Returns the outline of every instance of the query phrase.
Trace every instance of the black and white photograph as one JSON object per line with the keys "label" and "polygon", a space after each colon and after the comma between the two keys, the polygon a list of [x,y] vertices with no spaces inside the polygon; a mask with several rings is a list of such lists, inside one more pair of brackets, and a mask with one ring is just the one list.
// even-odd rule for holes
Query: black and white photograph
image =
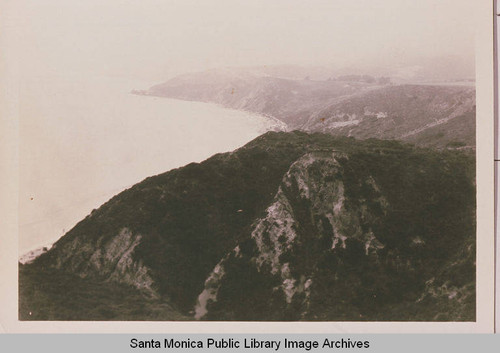
{"label": "black and white photograph", "polygon": [[[479,190],[490,194],[493,189],[479,181],[478,156],[489,156],[477,129],[493,131],[492,116],[479,113],[480,82],[476,11],[489,1],[457,0],[397,0],[229,1],[23,0],[7,3],[4,26],[10,31],[1,44],[12,49],[18,135],[18,203],[16,249],[16,311],[18,324],[65,322],[209,322],[308,323],[458,323],[474,325],[481,321],[479,305],[489,306],[494,228],[489,229],[489,199],[478,199]],[[490,247],[481,253],[479,238]],[[480,286],[478,276],[488,278]]]}

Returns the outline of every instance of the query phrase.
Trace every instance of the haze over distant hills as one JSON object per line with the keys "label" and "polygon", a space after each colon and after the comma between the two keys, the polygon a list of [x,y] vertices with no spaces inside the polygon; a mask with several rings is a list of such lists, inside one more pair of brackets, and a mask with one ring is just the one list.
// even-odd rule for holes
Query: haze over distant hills
{"label": "haze over distant hills", "polygon": [[[187,100],[217,103],[229,108],[245,110],[273,117],[285,122],[290,130],[298,129],[311,132],[325,132],[330,134],[366,138],[399,139],[423,146],[444,147],[475,147],[475,91],[472,80],[467,82],[452,80],[438,84],[434,81],[422,83],[420,76],[414,74],[410,83],[395,83],[393,79],[386,76],[356,75],[331,76],[324,80],[313,80],[309,77],[297,79],[291,78],[292,67],[220,69],[178,76],[144,91],[136,91],[136,93]],[[319,68],[310,71],[299,70],[302,74],[307,72],[325,76],[326,70]],[[411,84],[417,80],[420,84]]]}
{"label": "haze over distant hills", "polygon": [[297,80],[308,79],[318,81],[323,81],[349,75],[354,75],[378,77],[390,77],[393,82],[397,84],[433,83],[438,82],[445,83],[474,81],[475,75],[474,59],[457,56],[449,55],[434,57],[423,57],[403,60],[400,64],[394,63],[388,66],[385,61],[382,65],[373,63],[369,64],[352,63],[348,65],[323,65],[319,66],[305,65],[272,65],[238,66],[224,66],[216,67],[206,70],[186,71],[174,76],[185,76],[189,72],[193,73],[210,72],[226,73],[232,75],[250,75],[258,77],[270,77]]}

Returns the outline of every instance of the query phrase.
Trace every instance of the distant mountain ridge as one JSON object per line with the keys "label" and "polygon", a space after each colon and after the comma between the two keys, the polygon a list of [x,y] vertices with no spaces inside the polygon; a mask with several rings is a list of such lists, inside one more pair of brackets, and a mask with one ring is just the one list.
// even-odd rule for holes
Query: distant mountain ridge
{"label": "distant mountain ridge", "polygon": [[[460,151],[438,151],[416,148],[394,141],[364,140],[298,132],[268,132],[234,152],[215,155],[201,163],[195,163],[149,178],[116,196],[89,215],[32,263],[20,266],[20,318],[24,320],[70,319],[183,320],[388,320],[475,321],[475,213],[474,158]],[[90,309],[66,296],[51,292],[53,286],[76,287]],[[64,317],[53,308],[64,308]]]}
{"label": "distant mountain ridge", "polygon": [[291,79],[263,76],[253,72],[226,70],[212,70],[205,72],[182,75],[140,93],[156,96],[215,103],[231,108],[249,111],[277,118],[288,125],[289,130],[298,129],[309,132],[322,132],[338,135],[365,138],[397,139],[410,142],[418,145],[442,148],[447,147],[475,147],[475,88],[470,86],[391,85],[387,77],[375,77],[359,75],[341,76],[327,80],[317,81],[306,79]]}

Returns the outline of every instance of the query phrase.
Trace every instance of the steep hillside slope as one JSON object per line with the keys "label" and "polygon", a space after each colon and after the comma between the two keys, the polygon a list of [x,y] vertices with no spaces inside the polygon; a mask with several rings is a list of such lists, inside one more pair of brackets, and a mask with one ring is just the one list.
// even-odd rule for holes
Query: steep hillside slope
{"label": "steep hillside slope", "polygon": [[[267,133],[234,152],[216,155],[202,163],[189,165],[148,179],[121,193],[93,212],[32,263],[23,266],[21,273],[33,273],[29,280],[21,278],[26,295],[20,297],[22,309],[34,311],[41,306],[34,308],[30,288],[38,286],[37,281],[50,281],[49,272],[62,273],[93,283],[120,284],[141,292],[145,302],[164,303],[177,314],[163,318],[176,320],[184,315],[194,319],[225,320],[475,320],[475,252],[475,217],[474,161],[466,154],[455,151],[439,152],[406,146],[394,141],[357,141],[352,138],[294,132],[290,133]],[[453,305],[440,316],[436,316],[433,305],[443,307],[443,285],[457,293],[448,300],[461,300],[461,310]],[[455,260],[466,249],[468,254],[458,266]],[[390,311],[397,305],[405,310]],[[130,319],[141,319],[138,313]]]}
{"label": "steep hillside slope", "polygon": [[301,128],[307,131],[327,132],[336,135],[353,136],[359,138],[372,138],[395,139],[409,141],[416,144],[436,146],[447,146],[451,142],[462,142],[466,145],[475,146],[475,92],[473,88],[463,87],[452,87],[406,85],[386,87],[354,96],[332,105],[312,114],[309,119]]}

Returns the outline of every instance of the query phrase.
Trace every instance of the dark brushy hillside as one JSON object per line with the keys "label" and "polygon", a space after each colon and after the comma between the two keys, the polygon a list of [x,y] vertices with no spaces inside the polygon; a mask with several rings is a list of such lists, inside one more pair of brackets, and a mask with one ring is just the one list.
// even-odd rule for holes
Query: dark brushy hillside
{"label": "dark brushy hillside", "polygon": [[125,321],[138,320],[145,321],[171,320],[180,321],[192,319],[184,315],[164,301],[144,296],[144,293],[129,285],[121,283],[109,282],[88,278],[82,278],[78,275],[57,270],[30,266],[20,265],[19,272],[19,320],[82,321]]}
{"label": "dark brushy hillside", "polygon": [[[417,148],[394,141],[365,140],[299,132],[287,133],[267,133],[234,152],[216,155],[201,163],[196,163],[150,178],[117,195],[83,220],[33,263],[22,267],[20,307],[32,312],[66,300],[47,289],[44,296],[34,296],[34,289],[63,274],[82,287],[90,288],[96,301],[101,300],[95,283],[105,283],[102,294],[111,285],[125,285],[140,293],[145,303],[165,303],[165,320],[179,320],[185,315],[191,318],[215,320],[459,320],[474,320],[475,258],[470,254],[459,267],[454,260],[469,245],[475,245],[475,197],[473,157],[457,151],[437,151]],[[150,315],[140,315],[142,308],[123,319],[149,319]],[[433,309],[446,308],[442,300],[450,304],[441,315]],[[78,320],[81,316],[65,313],[65,318]],[[397,312],[388,310],[395,305],[405,309]],[[77,312],[80,308],[72,302],[71,306]]]}

